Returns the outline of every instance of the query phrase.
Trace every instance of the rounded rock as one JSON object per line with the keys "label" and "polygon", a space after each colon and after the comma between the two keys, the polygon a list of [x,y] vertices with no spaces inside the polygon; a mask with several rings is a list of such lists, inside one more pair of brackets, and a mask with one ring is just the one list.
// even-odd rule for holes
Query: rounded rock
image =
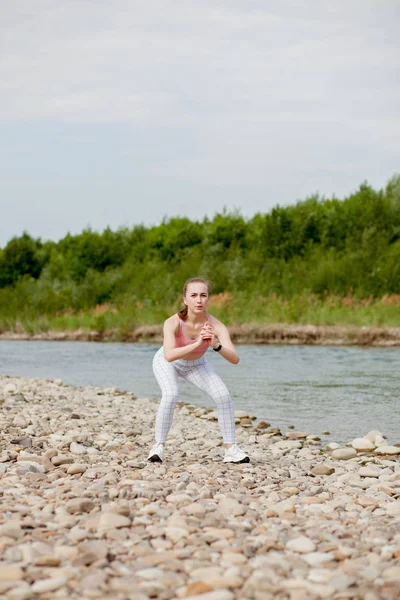
{"label": "rounded rock", "polygon": [[57,577],[53,578],[50,578],[36,581],[31,587],[31,590],[33,593],[40,594],[57,590],[63,586],[67,583],[67,579],[64,577]]}
{"label": "rounded rock", "polygon": [[304,536],[292,539],[287,542],[286,547],[289,550],[302,554],[307,554],[315,551],[316,547],[314,542],[308,538]]}
{"label": "rounded rock", "polygon": [[371,441],[367,439],[363,438],[356,438],[351,443],[352,447],[358,451],[370,451],[375,449],[375,444]]}
{"label": "rounded rock", "polygon": [[24,576],[23,570],[18,566],[2,564],[0,567],[0,582],[17,581],[22,580]]}
{"label": "rounded rock", "polygon": [[357,451],[353,448],[340,448],[333,450],[331,456],[336,459],[341,460],[348,460],[356,457],[357,455]]}
{"label": "rounded rock", "polygon": [[400,447],[387,445],[381,445],[374,450],[374,454],[381,455],[399,455],[400,453]]}
{"label": "rounded rock", "polygon": [[335,471],[334,467],[320,464],[322,465],[316,465],[310,472],[314,475],[322,475],[327,476],[332,475]]}

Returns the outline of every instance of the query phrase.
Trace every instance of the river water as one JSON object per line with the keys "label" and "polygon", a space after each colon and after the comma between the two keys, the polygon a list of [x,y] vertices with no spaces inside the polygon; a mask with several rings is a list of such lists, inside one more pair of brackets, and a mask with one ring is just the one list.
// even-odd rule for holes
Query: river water
{"label": "river water", "polygon": [[[236,408],[248,411],[286,432],[288,425],[294,425],[295,429],[319,435],[326,440],[345,442],[364,435],[371,429],[378,429],[393,443],[400,442],[400,348],[386,349],[352,347],[262,346],[243,345],[237,347],[242,361],[237,365],[232,365],[223,360],[221,356],[209,350],[206,356],[230,389]],[[93,385],[103,387],[115,387],[134,392],[138,397],[159,398],[159,389],[152,373],[152,358],[159,346],[151,344],[68,342],[0,341],[0,374],[56,379],[60,378],[67,383],[80,386]],[[200,391],[183,380],[180,384],[180,399],[186,402],[212,407],[213,403]],[[329,436],[321,435],[324,430],[331,432]]]}

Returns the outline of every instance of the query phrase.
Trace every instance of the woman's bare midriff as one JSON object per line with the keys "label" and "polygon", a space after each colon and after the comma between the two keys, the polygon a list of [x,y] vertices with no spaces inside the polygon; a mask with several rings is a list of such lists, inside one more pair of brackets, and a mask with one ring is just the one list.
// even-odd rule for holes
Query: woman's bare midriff
{"label": "woman's bare midriff", "polygon": [[191,353],[185,356],[182,360],[196,360],[204,356],[205,352],[201,353],[202,354],[192,352]]}

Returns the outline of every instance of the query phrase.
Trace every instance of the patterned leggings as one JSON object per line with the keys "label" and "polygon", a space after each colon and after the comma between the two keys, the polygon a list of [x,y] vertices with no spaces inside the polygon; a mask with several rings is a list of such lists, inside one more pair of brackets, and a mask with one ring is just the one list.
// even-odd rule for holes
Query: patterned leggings
{"label": "patterned leggings", "polygon": [[153,359],[153,371],[162,392],[162,397],[157,414],[156,423],[156,442],[165,442],[172,423],[174,410],[178,399],[178,391],[177,380],[178,376],[192,383],[206,393],[215,401],[218,415],[218,421],[225,444],[235,444],[234,406],[228,390],[220,378],[215,372],[204,356],[195,360],[189,360],[179,359],[169,363],[165,358],[163,348],[160,348]]}

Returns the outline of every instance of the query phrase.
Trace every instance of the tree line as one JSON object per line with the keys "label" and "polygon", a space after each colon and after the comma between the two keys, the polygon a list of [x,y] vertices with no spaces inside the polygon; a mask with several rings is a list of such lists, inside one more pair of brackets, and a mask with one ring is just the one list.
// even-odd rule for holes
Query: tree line
{"label": "tree line", "polygon": [[35,239],[26,233],[13,238],[0,251],[0,312],[3,316],[14,317],[19,314],[53,314],[68,309],[79,311],[107,302],[120,306],[171,306],[178,300],[184,279],[200,273],[213,280],[215,293],[230,292],[265,298],[273,294],[287,298],[303,293],[345,295],[350,293],[360,298],[381,297],[386,294],[400,294],[400,175],[392,177],[384,190],[376,190],[364,182],[356,192],[341,200],[335,198],[325,199],[315,195],[290,206],[277,206],[269,212],[246,219],[239,213],[225,211],[199,221],[178,217],[164,220],[160,225],[147,227],[140,225],[115,231],[108,228],[101,233],[86,229],[77,235],[67,235],[58,242]]}

